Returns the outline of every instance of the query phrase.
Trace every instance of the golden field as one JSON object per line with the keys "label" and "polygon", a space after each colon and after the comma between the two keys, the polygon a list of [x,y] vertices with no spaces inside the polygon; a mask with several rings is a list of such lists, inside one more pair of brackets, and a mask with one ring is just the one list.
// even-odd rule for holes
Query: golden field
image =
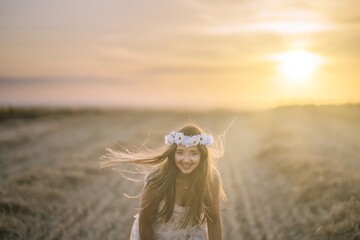
{"label": "golden field", "polygon": [[[119,173],[110,169],[99,170],[99,159],[107,146],[118,150],[120,145],[133,150],[145,143],[150,148],[161,147],[164,135],[189,122],[194,122],[215,135],[220,135],[233,122],[225,137],[225,155],[217,161],[228,200],[222,207],[224,240],[305,239],[360,239],[360,105],[346,105],[341,106],[295,106],[255,112],[233,112],[227,111],[193,112],[145,111],[125,110],[79,110],[13,109],[5,108],[0,111],[0,239],[128,239],[134,216],[137,212],[138,200],[127,198],[124,194],[136,195],[142,190],[142,182],[134,182],[122,178]],[[134,176],[140,179],[144,176]]]}

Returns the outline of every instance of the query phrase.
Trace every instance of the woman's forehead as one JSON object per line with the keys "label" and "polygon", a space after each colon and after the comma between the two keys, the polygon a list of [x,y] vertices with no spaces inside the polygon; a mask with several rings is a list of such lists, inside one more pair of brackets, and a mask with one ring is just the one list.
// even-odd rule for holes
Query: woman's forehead
{"label": "woman's forehead", "polygon": [[177,149],[182,150],[193,151],[195,151],[193,150],[198,151],[198,147],[197,146],[193,146],[187,147],[185,145],[179,144],[177,147]]}

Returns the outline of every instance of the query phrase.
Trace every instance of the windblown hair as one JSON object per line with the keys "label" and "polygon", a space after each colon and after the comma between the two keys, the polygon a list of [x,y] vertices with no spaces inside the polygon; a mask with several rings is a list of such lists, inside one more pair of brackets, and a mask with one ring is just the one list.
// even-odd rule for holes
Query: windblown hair
{"label": "windblown hair", "polygon": [[[158,151],[146,150],[134,153],[129,151],[123,152],[117,152],[107,148],[107,154],[101,157],[101,168],[115,166],[121,163],[131,163],[135,164],[143,169],[147,166],[151,166],[144,189],[142,193],[142,199],[146,206],[153,203],[160,203],[157,216],[160,221],[166,222],[170,220],[174,209],[175,201],[176,178],[179,171],[175,162],[175,152],[178,146],[175,143],[162,150]],[[209,147],[202,145],[197,145],[200,152],[200,162],[198,166],[191,175],[192,177],[192,185],[190,188],[188,202],[187,201],[188,210],[182,220],[182,229],[189,225],[198,225],[210,220],[210,216],[211,206],[215,197],[213,192],[216,176],[218,172],[213,162],[214,158],[222,157],[223,151],[223,142],[220,137],[214,142],[213,147]],[[177,132],[183,132],[187,137],[204,133],[200,128],[192,124],[182,128]],[[227,199],[220,183],[220,196],[223,200]]]}

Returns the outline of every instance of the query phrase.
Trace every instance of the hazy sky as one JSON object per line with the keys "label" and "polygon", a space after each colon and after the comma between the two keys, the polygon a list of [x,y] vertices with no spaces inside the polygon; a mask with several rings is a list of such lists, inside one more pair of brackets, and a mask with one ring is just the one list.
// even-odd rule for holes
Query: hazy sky
{"label": "hazy sky", "polygon": [[304,103],[329,104],[360,102],[360,1],[339,0],[296,1],[292,0],[257,0],[220,1],[208,0],[157,0],[149,1],[81,0],[73,1],[25,0],[21,1],[1,0],[0,5],[0,104],[41,105],[75,105],[185,107],[265,108],[281,104]]}

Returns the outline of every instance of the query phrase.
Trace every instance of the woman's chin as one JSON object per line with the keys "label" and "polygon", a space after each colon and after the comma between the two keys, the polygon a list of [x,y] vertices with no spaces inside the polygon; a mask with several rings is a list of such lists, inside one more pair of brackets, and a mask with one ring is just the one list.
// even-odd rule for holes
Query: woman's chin
{"label": "woman's chin", "polygon": [[182,173],[183,174],[187,175],[192,173],[194,170],[193,168],[186,169],[182,168],[180,170]]}

